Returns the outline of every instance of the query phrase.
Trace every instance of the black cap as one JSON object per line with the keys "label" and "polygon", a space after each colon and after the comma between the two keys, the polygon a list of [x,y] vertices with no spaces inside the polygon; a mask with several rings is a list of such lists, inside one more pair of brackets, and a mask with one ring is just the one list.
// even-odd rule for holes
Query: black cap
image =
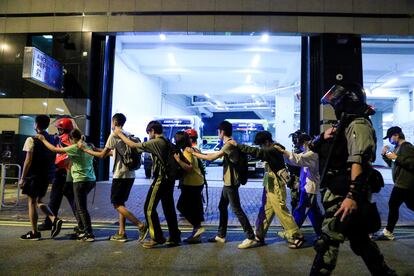
{"label": "black cap", "polygon": [[387,135],[382,139],[388,139],[395,134],[402,133],[402,129],[401,128],[397,126],[392,126],[394,127],[390,127],[387,131]]}

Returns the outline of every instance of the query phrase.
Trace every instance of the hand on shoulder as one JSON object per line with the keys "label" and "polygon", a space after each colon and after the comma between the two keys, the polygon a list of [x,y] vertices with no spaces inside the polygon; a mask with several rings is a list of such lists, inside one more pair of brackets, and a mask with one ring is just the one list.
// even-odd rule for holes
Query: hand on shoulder
{"label": "hand on shoulder", "polygon": [[230,145],[237,146],[238,145],[236,141],[234,140],[230,140],[226,142],[230,144],[232,144]]}
{"label": "hand on shoulder", "polygon": [[41,134],[37,134],[36,133],[35,138],[41,140],[39,141],[44,141],[45,139],[45,137]]}

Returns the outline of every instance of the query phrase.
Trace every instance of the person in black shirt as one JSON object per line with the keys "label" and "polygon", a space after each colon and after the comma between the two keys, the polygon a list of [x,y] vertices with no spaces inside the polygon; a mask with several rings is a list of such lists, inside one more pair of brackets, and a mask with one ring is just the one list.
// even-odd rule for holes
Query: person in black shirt
{"label": "person in black shirt", "polygon": [[[49,218],[53,222],[52,227],[51,236],[56,237],[59,233],[63,222],[55,216],[47,205],[42,202],[42,199],[46,194],[51,174],[54,170],[54,166],[55,154],[48,150],[40,140],[30,137],[26,139],[23,149],[26,153],[22,174],[18,184],[22,189],[22,193],[28,195],[29,218],[33,229],[19,238],[23,240],[39,240],[41,235],[37,227],[38,215],[37,208],[41,209]],[[35,129],[37,134],[41,134],[49,141],[53,143],[53,137],[48,134],[46,130],[48,127],[51,119],[45,115],[38,115],[35,119]]]}
{"label": "person in black shirt", "polygon": [[376,235],[376,239],[383,240],[394,240],[395,238],[393,232],[396,224],[399,218],[399,209],[403,202],[410,210],[414,211],[414,146],[405,140],[405,136],[400,127],[395,126],[387,129],[387,134],[383,139],[388,139],[391,144],[395,146],[394,150],[391,152],[389,147],[385,146],[382,151],[383,160],[392,168],[392,176],[395,184],[391,193],[388,205],[389,205],[389,209],[387,226],[381,232]]}

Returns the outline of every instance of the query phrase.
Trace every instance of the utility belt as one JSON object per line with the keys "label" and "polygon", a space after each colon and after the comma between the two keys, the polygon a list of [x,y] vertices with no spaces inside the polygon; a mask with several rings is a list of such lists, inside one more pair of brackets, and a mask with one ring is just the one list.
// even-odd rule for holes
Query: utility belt
{"label": "utility belt", "polygon": [[322,183],[320,185],[322,189],[325,188],[329,188],[329,189],[333,194],[337,195],[346,196],[349,190],[350,170],[349,168],[343,168],[339,169],[328,169]]}

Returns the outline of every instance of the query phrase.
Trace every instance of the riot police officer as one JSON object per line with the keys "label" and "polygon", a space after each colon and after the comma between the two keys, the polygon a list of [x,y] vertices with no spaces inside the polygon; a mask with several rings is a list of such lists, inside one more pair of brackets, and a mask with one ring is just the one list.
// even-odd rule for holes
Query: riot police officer
{"label": "riot police officer", "polygon": [[394,271],[387,266],[377,245],[369,237],[369,233],[376,228],[380,227],[379,215],[375,205],[370,203],[371,189],[367,180],[367,174],[371,168],[371,162],[375,161],[376,143],[375,132],[368,116],[376,112],[366,104],[366,96],[363,88],[357,84],[344,84],[342,85],[334,85],[324,96],[321,101],[322,104],[330,104],[334,109],[339,124],[325,131],[311,143],[311,149],[319,154],[320,158],[321,178],[321,185],[326,187],[323,197],[323,203],[325,210],[325,216],[322,226],[322,233],[320,237],[315,243],[315,249],[317,253],[314,260],[310,275],[330,275],[335,268],[340,244],[348,237],[351,248],[354,253],[362,258],[372,275],[396,275]]}

